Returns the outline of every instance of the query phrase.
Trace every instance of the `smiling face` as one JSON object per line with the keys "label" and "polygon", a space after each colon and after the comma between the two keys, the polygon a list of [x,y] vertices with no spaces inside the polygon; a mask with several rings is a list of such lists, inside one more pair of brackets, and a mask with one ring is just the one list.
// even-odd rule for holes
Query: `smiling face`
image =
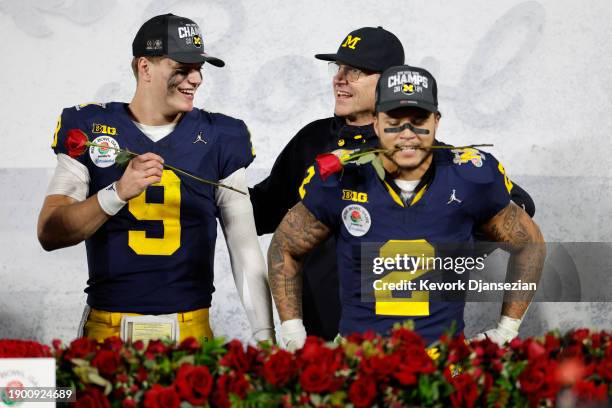
{"label": "smiling face", "polygon": [[152,97],[156,102],[157,107],[162,111],[165,116],[169,116],[184,112],[190,112],[193,108],[193,103],[196,91],[202,82],[202,76],[201,71],[202,63],[190,64],[180,63],[168,58],[164,58],[155,64],[151,64],[151,80],[150,84]]}
{"label": "smiling face", "polygon": [[419,180],[432,162],[432,152],[427,148],[433,145],[437,128],[439,123],[439,115],[430,112],[423,109],[410,107],[395,109],[388,112],[380,112],[375,116],[374,127],[375,131],[379,138],[381,147],[388,149],[400,149],[392,154],[386,154],[382,156],[383,163],[388,171],[396,173],[399,178],[410,180]]}
{"label": "smiling face", "polygon": [[[340,68],[332,80],[335,102],[335,107],[334,111],[335,115],[346,118],[348,124],[357,126],[366,125],[372,123],[375,101],[375,91],[377,82],[380,76],[380,73],[371,73],[365,72],[339,62]],[[348,79],[358,77],[353,81]]]}

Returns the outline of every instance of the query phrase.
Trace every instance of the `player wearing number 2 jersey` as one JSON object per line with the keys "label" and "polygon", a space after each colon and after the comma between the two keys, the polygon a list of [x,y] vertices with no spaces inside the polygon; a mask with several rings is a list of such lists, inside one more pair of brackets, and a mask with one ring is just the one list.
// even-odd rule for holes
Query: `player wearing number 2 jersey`
{"label": "player wearing number 2 jersey", "polygon": [[[208,316],[213,290],[214,256],[217,226],[216,217],[220,218],[228,246],[235,279],[256,339],[274,339],[270,299],[263,258],[258,245],[249,196],[200,182],[163,166],[165,162],[198,177],[227,184],[246,192],[245,168],[253,161],[254,153],[246,125],[242,121],[220,114],[210,113],[193,107],[194,95],[202,81],[201,68],[204,62],[223,67],[223,61],[204,53],[200,29],[192,20],[169,14],[155,17],[142,26],[133,43],[134,58],[132,66],[137,79],[137,91],[131,103],[86,104],[64,109],[58,122],[52,146],[58,158],[58,165],[39,218],[39,240],[47,250],[65,247],[85,240],[89,271],[87,308],[83,328],[85,335],[100,340],[120,333],[126,339],[167,335],[178,338],[212,336]],[[80,155],[73,155],[66,142],[73,130],[81,130],[95,144]],[[116,164],[117,153],[115,149],[125,149],[138,154],[125,168]],[[137,315],[131,326],[122,325],[122,321]]]}
{"label": "player wearing number 2 jersey", "polygon": [[[374,128],[386,153],[379,155],[384,178],[372,164],[347,164],[342,171],[330,175],[319,170],[304,184],[305,196],[284,219],[274,235],[268,254],[270,283],[281,321],[299,325],[301,316],[299,293],[297,286],[301,258],[330,234],[336,234],[342,309],[340,328],[341,335],[370,330],[385,334],[395,323],[410,319],[415,322],[415,329],[430,343],[450,328],[454,321],[462,331],[464,302],[430,300],[427,291],[394,289],[382,284],[395,284],[428,276],[428,268],[420,268],[413,273],[397,272],[398,267],[392,267],[382,274],[371,299],[363,295],[368,289],[363,273],[372,272],[372,264],[362,265],[365,250],[374,246],[379,257],[392,260],[398,255],[411,257],[435,257],[437,244],[473,242],[475,230],[480,230],[490,239],[508,244],[512,251],[509,272],[513,280],[520,279],[524,282],[538,282],[544,256],[540,231],[527,214],[510,200],[512,186],[503,168],[492,155],[473,149],[431,149],[437,143],[435,136],[439,121],[436,80],[424,69],[399,65],[384,71],[378,83]],[[529,300],[528,296],[520,301],[504,303],[499,327],[484,333],[495,341],[504,342],[515,336]],[[300,347],[304,337],[294,339],[290,347]]]}

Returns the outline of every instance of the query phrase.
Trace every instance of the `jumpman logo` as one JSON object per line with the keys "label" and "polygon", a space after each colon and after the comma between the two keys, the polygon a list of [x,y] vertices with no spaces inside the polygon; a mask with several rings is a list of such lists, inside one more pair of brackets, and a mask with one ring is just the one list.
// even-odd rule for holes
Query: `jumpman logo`
{"label": "jumpman logo", "polygon": [[193,145],[194,144],[198,142],[201,142],[205,144],[207,144],[207,141],[202,138],[202,132],[199,132],[197,135],[196,139],[193,141]]}
{"label": "jumpman logo", "polygon": [[452,203],[453,202],[461,203],[463,201],[459,200],[456,196],[456,192],[454,188],[453,190],[449,200],[447,203],[447,205]]}

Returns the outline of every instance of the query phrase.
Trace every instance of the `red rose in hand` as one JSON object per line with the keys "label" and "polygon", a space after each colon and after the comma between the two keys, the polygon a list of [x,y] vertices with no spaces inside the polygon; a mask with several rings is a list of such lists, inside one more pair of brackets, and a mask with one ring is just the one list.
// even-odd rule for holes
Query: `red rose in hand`
{"label": "red rose in hand", "polygon": [[92,366],[97,368],[100,374],[107,376],[112,376],[117,370],[121,362],[121,358],[117,352],[109,350],[100,350],[92,360],[91,363]]}
{"label": "red rose in hand", "polygon": [[263,366],[263,377],[272,385],[278,387],[282,387],[292,380],[296,372],[296,365],[292,354],[284,350],[279,350],[268,357]]}
{"label": "red rose in hand", "polygon": [[152,388],[145,394],[145,398],[144,403],[145,408],[180,408],[180,399],[174,388],[175,387],[164,387],[158,384],[154,384]]}
{"label": "red rose in hand", "polygon": [[366,407],[371,406],[376,396],[377,392],[375,382],[371,378],[367,377],[361,377],[354,381],[350,386],[348,394],[349,398],[357,408]]}
{"label": "red rose in hand", "polygon": [[189,364],[184,364],[179,368],[175,382],[176,387],[181,398],[193,405],[204,405],[207,401],[212,389],[213,379],[208,368],[205,366],[193,366]]}
{"label": "red rose in hand", "polygon": [[75,158],[81,155],[86,151],[88,139],[84,132],[79,129],[71,129],[67,131],[67,137],[65,141],[65,145],[67,152],[70,157]]}
{"label": "red rose in hand", "polygon": [[83,338],[76,339],[71,342],[70,346],[65,355],[65,358],[69,360],[73,358],[78,358],[82,359],[95,352],[97,348],[97,344],[94,340],[87,338],[83,337]]}
{"label": "red rose in hand", "polygon": [[77,400],[75,404],[77,408],[110,408],[110,404],[107,398],[102,391],[101,392],[98,388],[90,387],[85,390],[85,391],[77,393]]}
{"label": "red rose in hand", "polygon": [[336,155],[329,153],[317,155],[315,160],[318,167],[321,178],[324,181],[331,175],[338,172],[342,170],[343,166],[339,158]]}

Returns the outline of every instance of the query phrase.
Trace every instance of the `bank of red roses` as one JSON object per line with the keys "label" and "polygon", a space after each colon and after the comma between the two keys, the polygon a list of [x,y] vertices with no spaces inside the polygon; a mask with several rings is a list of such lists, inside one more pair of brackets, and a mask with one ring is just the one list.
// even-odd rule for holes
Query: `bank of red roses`
{"label": "bank of red roses", "polygon": [[462,337],[453,339],[443,336],[433,349],[426,349],[423,340],[406,326],[395,328],[388,338],[370,334],[349,336],[341,345],[329,344],[310,336],[302,350],[291,353],[270,345],[246,346],[235,340],[225,344],[221,339],[201,343],[191,338],[175,346],[158,341],[127,346],[117,339],[109,339],[101,345],[86,339],[76,339],[67,347],[56,341],[51,348],[31,342],[0,339],[0,357],[28,356],[33,357],[55,356],[57,360],[57,386],[75,386],[78,395],[77,405],[84,407],[188,407],[192,406],[317,407],[364,407],[445,406],[462,407],[487,406],[551,406],[562,402],[571,406],[608,403],[612,376],[612,344],[609,333],[574,330],[562,336],[553,332],[541,338],[516,339],[503,349],[488,340],[467,344]]}

